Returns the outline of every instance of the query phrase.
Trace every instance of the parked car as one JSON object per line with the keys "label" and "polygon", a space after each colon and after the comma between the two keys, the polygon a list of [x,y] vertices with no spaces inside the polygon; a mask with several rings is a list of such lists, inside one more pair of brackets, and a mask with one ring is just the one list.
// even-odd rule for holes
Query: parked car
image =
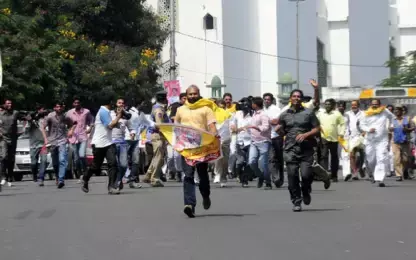
{"label": "parked car", "polygon": [[[26,130],[25,132],[19,136],[17,143],[14,171],[14,177],[15,181],[22,181],[23,175],[31,173],[31,162],[30,151],[29,136]],[[47,156],[47,161],[46,172],[49,173],[53,172],[52,161],[50,152]]]}

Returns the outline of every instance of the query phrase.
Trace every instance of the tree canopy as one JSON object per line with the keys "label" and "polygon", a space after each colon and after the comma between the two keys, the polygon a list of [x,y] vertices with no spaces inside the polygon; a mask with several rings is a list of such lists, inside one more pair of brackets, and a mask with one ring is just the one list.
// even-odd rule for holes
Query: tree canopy
{"label": "tree canopy", "polygon": [[383,80],[382,84],[383,86],[396,87],[407,84],[416,84],[416,51],[412,51],[407,53],[405,57],[403,56],[397,57],[387,62],[387,66],[391,69],[396,72],[389,78]]}
{"label": "tree canopy", "polygon": [[145,5],[145,0],[23,0],[0,0],[0,48],[2,53],[3,71],[3,86],[0,90],[0,96],[11,98],[22,108],[32,108],[37,103],[51,105],[58,100],[70,102],[75,95],[90,105],[99,105],[103,91],[112,92],[121,97],[127,97],[127,101],[134,102],[150,98],[157,88],[159,60],[158,56],[168,35],[161,27],[161,19]]}

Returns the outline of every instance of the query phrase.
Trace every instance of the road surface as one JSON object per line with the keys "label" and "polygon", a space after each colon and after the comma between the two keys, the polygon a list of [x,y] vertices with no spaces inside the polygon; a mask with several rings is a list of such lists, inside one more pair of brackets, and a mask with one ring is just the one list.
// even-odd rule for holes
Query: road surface
{"label": "road surface", "polygon": [[2,260],[83,260],[165,260],[258,260],[269,259],[296,260],[305,259],[312,260],[325,259],[344,260],[416,259],[416,180],[397,183],[392,180],[387,182],[388,188],[376,187],[365,181],[349,183],[335,183],[328,191],[324,190],[322,182],[313,185],[312,204],[299,213],[292,212],[287,188],[266,191],[253,188],[242,189],[234,182],[230,183],[231,187],[222,189],[215,185],[212,189],[212,208],[205,212],[199,204],[196,219],[188,219],[183,213],[181,184],[171,182],[164,188],[151,188],[146,185],[142,190],[125,189],[120,196],[110,196],[106,194],[105,176],[92,179],[91,193],[85,195],[74,181],[68,181],[64,190],[56,190],[54,182],[48,182],[42,189],[32,182],[22,182],[11,188],[4,188],[0,196],[0,255]]}

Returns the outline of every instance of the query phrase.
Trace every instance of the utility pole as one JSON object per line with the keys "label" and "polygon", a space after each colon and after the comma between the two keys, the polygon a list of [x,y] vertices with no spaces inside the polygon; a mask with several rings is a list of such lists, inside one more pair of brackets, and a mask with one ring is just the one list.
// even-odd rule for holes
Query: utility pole
{"label": "utility pole", "polygon": [[296,82],[298,90],[300,87],[300,45],[299,37],[300,39],[299,22],[299,10],[300,12],[299,6],[300,8],[299,3],[300,1],[304,1],[306,0],[288,0],[293,2],[294,1],[296,2],[296,72]]}
{"label": "utility pole", "polygon": [[176,16],[175,9],[175,1],[177,0],[170,0],[170,50],[170,80],[176,80],[176,56],[175,39],[176,23],[175,14]]}

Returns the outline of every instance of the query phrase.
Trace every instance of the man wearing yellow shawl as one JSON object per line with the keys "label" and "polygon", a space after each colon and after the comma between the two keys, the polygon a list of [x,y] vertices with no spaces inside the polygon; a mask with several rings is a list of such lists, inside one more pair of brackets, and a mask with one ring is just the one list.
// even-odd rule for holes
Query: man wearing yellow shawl
{"label": "man wearing yellow shawl", "polygon": [[[192,85],[186,90],[187,100],[184,105],[180,107],[177,111],[175,119],[175,123],[193,127],[209,132],[214,135],[217,135],[216,123],[223,122],[226,118],[224,110],[219,110],[214,102],[207,99],[201,98],[199,89],[196,85]],[[184,213],[190,218],[195,218],[195,213],[196,201],[194,175],[196,170],[200,179],[199,189],[203,199],[203,206],[206,211],[211,207],[210,192],[210,187],[208,171],[208,163],[204,161],[193,166],[188,165],[183,157],[182,162],[182,169],[185,175],[183,183],[184,187]]]}
{"label": "man wearing yellow shawl", "polygon": [[387,167],[388,165],[388,152],[390,148],[389,141],[389,132],[387,127],[388,123],[394,119],[394,115],[383,106],[382,107],[379,100],[375,99],[371,101],[371,106],[365,111],[365,115],[360,124],[361,130],[365,132],[365,138],[364,143],[367,162],[367,168],[370,176],[372,176],[379,187],[385,187],[384,180],[385,176],[388,171]]}

